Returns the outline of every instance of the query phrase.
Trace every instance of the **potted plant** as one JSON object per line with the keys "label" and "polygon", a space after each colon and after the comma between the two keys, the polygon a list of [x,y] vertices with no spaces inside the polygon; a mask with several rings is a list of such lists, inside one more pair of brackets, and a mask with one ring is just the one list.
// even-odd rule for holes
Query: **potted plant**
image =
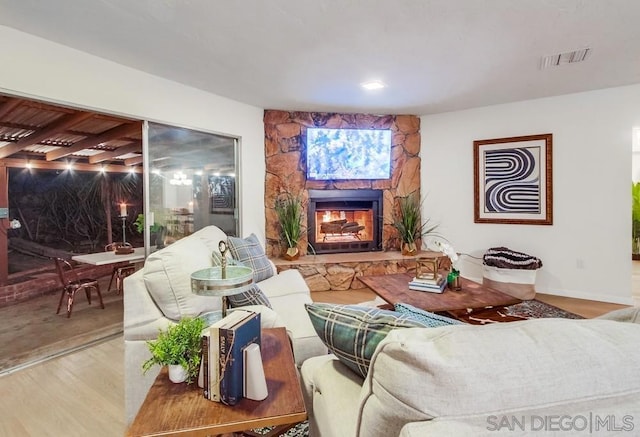
{"label": "potted plant", "polygon": [[[155,223],[149,226],[150,240],[151,244],[155,244],[157,249],[160,249],[164,247],[164,240],[166,232],[165,227]],[[142,234],[145,228],[145,223],[144,214],[138,214],[135,222],[133,223],[137,231]]]}
{"label": "potted plant", "polygon": [[418,252],[417,241],[427,234],[433,234],[438,225],[430,224],[430,219],[421,222],[421,213],[422,201],[418,201],[413,194],[408,196],[399,198],[398,203],[398,208],[394,210],[393,221],[392,225],[397,231],[402,243],[402,253],[405,255],[414,255]]}
{"label": "potted plant", "polygon": [[286,193],[275,201],[275,209],[280,227],[280,234],[281,242],[286,246],[283,250],[283,257],[289,260],[293,260],[298,258],[300,254],[298,247],[298,243],[304,232],[304,228],[302,224],[303,207],[301,198],[290,193]]}
{"label": "potted plant", "polygon": [[183,318],[177,324],[169,326],[166,330],[160,330],[156,340],[146,341],[152,356],[141,365],[145,374],[153,365],[169,366],[169,377],[172,382],[176,383],[185,381],[189,384],[196,380],[199,373],[202,349],[201,344],[202,331],[205,327],[205,321],[200,318]]}
{"label": "potted plant", "polygon": [[640,182],[632,184],[632,259],[640,259]]}

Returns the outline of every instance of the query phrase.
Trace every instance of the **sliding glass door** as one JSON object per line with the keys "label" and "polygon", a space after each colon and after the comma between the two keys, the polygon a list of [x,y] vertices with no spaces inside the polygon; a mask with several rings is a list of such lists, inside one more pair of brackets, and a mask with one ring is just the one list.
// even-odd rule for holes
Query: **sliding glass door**
{"label": "sliding glass door", "polygon": [[216,225],[228,235],[239,236],[239,190],[237,178],[238,170],[238,142],[236,138],[149,122],[145,126],[143,139],[145,187],[145,247],[158,248],[184,237],[208,225]]}

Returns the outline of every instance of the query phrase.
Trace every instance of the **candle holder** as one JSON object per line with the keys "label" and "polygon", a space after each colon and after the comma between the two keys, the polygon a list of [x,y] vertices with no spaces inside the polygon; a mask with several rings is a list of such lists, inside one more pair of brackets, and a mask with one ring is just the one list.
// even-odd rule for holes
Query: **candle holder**
{"label": "candle holder", "polygon": [[416,257],[416,277],[419,279],[428,279],[437,280],[440,266],[440,257],[430,257],[424,256],[422,257]]}
{"label": "candle holder", "polygon": [[127,216],[125,215],[121,215],[120,217],[122,221],[122,231],[123,245],[127,244],[126,243],[126,222]]}
{"label": "candle holder", "polygon": [[123,240],[122,243],[117,244],[116,247],[115,254],[119,255],[122,254],[129,254],[134,252],[134,248],[130,244],[126,242],[126,223],[127,215],[121,215],[120,218],[122,221],[122,236]]}

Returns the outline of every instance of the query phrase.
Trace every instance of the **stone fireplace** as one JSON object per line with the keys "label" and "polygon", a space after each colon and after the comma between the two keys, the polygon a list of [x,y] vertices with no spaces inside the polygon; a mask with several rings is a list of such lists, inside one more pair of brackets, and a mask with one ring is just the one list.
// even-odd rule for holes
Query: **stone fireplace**
{"label": "stone fireplace", "polygon": [[308,190],[309,200],[307,211],[308,241],[317,253],[331,253],[377,251],[382,250],[382,190]]}
{"label": "stone fireplace", "polygon": [[[399,250],[400,244],[396,231],[391,225],[394,210],[398,209],[398,198],[413,194],[420,197],[420,119],[413,115],[388,115],[352,114],[265,110],[264,115],[266,172],[265,183],[266,252],[269,257],[278,258],[282,251],[279,235],[279,228],[274,206],[277,198],[284,193],[290,193],[303,199],[306,234],[298,246],[302,254],[306,254],[310,242],[319,253],[353,252]],[[306,131],[308,127],[383,129],[390,129],[392,133],[391,160],[391,178],[382,180],[318,181],[306,180]],[[322,199],[320,207],[310,200],[319,193],[340,191],[355,198],[366,197],[368,191],[377,192],[376,200],[362,199],[353,202],[370,202],[376,205],[377,211],[372,208],[365,208],[359,203],[349,204],[331,204],[332,200]],[[320,227],[325,220],[333,225]],[[365,209],[373,210],[364,214]]]}

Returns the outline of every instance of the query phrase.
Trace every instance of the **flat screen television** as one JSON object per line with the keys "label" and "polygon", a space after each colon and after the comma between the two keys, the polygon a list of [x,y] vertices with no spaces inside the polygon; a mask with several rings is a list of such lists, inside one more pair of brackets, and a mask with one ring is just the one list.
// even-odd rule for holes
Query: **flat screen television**
{"label": "flat screen television", "polygon": [[306,152],[307,179],[318,180],[390,179],[391,163],[391,130],[357,129],[307,128]]}

